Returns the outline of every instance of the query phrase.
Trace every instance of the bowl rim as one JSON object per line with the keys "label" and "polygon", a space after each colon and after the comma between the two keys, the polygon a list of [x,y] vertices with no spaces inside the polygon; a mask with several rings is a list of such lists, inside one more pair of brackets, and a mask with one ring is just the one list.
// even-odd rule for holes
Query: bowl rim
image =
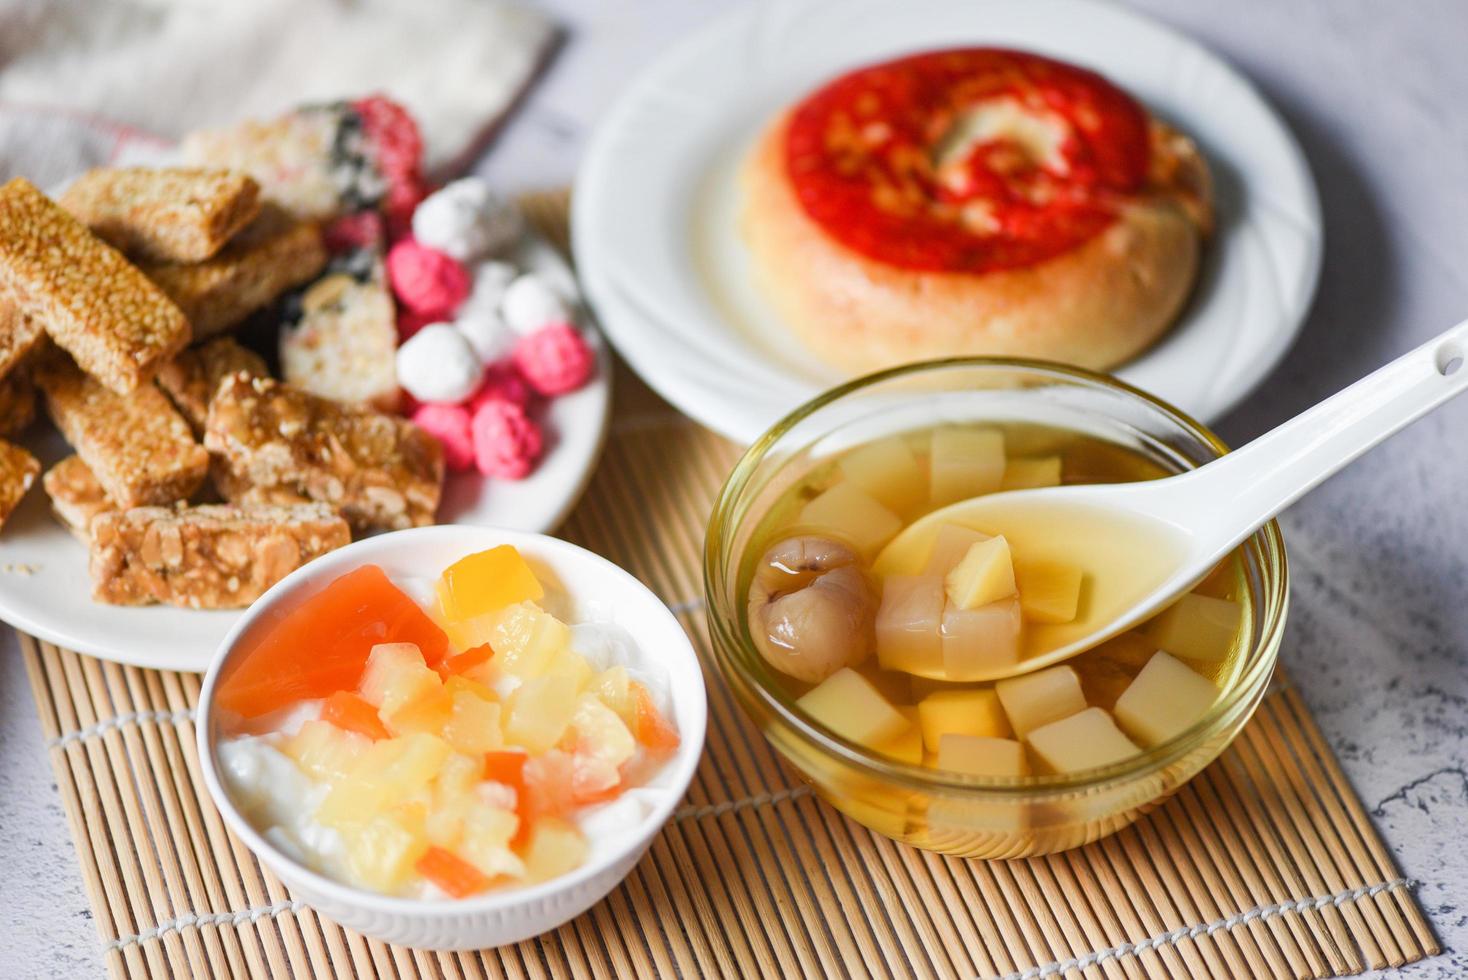
{"label": "bowl rim", "polygon": [[736,611],[732,617],[720,599],[728,572],[720,558],[720,536],[715,532],[728,524],[730,534],[735,529],[733,507],[772,448],[796,425],[849,395],[888,381],[958,368],[1024,371],[1121,393],[1151,409],[1220,456],[1230,448],[1206,426],[1165,401],[1111,375],[1047,360],[1003,357],[951,357],[905,364],[858,377],[828,390],[791,411],[743,452],[718,494],[710,515],[704,550],[704,591],[713,651],[720,670],[746,686],[801,739],[867,773],[923,790],[1008,799],[1089,792],[1170,766],[1228,727],[1238,711],[1252,709],[1251,692],[1262,690],[1274,671],[1288,607],[1289,568],[1278,520],[1270,520],[1240,546],[1257,552],[1263,587],[1260,631],[1241,673],[1198,722],[1172,738],[1119,762],[1069,773],[1015,777],[989,777],[952,772],[904,762],[853,743],[796,709],[793,698],[770,688],[726,651],[726,645],[743,648],[742,619]]}
{"label": "bowl rim", "polygon": [[[195,739],[205,785],[223,819],[249,850],[268,865],[288,869],[282,878],[299,880],[315,894],[359,909],[429,918],[445,918],[506,911],[572,891],[605,875],[630,856],[637,858],[683,802],[703,754],[708,718],[707,692],[698,656],[683,626],[661,598],[629,572],[595,552],[551,535],[489,526],[435,525],[393,531],[355,541],[296,569],[254,602],[231,629],[210,661],[199,695]],[[452,538],[461,542],[464,552],[502,544],[525,545],[528,554],[544,548],[591,567],[597,574],[623,581],[650,600],[649,613],[682,638],[682,643],[658,645],[659,658],[688,658],[694,685],[681,691],[669,683],[669,699],[690,712],[685,726],[680,718],[680,746],[666,764],[674,774],[665,797],[648,813],[639,831],[626,835],[617,847],[565,874],[529,886],[502,889],[460,899],[416,898],[381,894],[352,885],[312,869],[275,846],[239,811],[222,780],[213,750],[218,741],[211,737],[213,696],[219,675],[240,636],[264,613],[325,573],[370,561],[375,554],[406,549],[431,538]],[[620,881],[631,869],[631,863],[615,880]]]}

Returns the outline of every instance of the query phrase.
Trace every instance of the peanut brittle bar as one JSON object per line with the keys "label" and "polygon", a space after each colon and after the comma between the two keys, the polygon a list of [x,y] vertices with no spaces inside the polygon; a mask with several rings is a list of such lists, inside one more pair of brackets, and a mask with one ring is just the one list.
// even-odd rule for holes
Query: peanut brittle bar
{"label": "peanut brittle bar", "polygon": [[241,374],[224,380],[209,407],[204,445],[223,460],[230,478],[220,482],[222,492],[244,499],[260,499],[261,494],[291,493],[338,507],[356,532],[431,524],[439,502],[444,472],[441,446],[433,437],[406,420],[375,411],[367,406],[336,403],[275,381]]}
{"label": "peanut brittle bar", "polygon": [[113,392],[60,355],[46,358],[36,371],[36,380],[43,392],[49,414],[59,430],[86,463],[111,499],[123,508],[154,504],[167,504],[188,498],[200,485],[208,469],[208,454],[192,435],[187,424],[155,385],[147,384],[123,396]]}
{"label": "peanut brittle bar", "polygon": [[183,311],[192,327],[194,339],[201,340],[229,329],[288,290],[311,280],[323,269],[328,258],[319,228],[313,224],[295,221],[277,209],[265,208],[261,215],[211,259],[197,264],[144,263],[141,268]]}
{"label": "peanut brittle bar", "polygon": [[223,378],[242,371],[254,376],[264,376],[268,374],[265,362],[257,353],[239,345],[232,337],[224,336],[186,350],[159,369],[157,382],[184,417],[197,437],[202,438],[209,403]]}
{"label": "peanut brittle bar", "polygon": [[239,608],[248,605],[284,576],[309,561],[351,541],[347,524],[333,509],[323,504],[304,504],[286,507],[262,505],[202,505],[191,507],[144,507],[100,513],[91,523],[90,568],[95,600],[122,605],[169,604],[198,609]]}
{"label": "peanut brittle bar", "polygon": [[15,304],[0,298],[0,378],[6,377],[33,351],[39,347],[46,335],[40,321],[25,314]]}
{"label": "peanut brittle bar", "polygon": [[0,437],[17,436],[34,421],[36,396],[34,386],[25,372],[17,372],[0,378]]}
{"label": "peanut brittle bar", "polygon": [[400,400],[395,363],[398,338],[395,320],[395,308],[381,260],[370,250],[361,250],[333,261],[325,275],[286,300],[279,346],[282,379],[308,392],[339,402],[366,402],[384,411],[396,411]]}
{"label": "peanut brittle bar", "polygon": [[196,168],[106,168],[89,171],[70,185],[57,201],[103,239],[130,256],[157,261],[193,263],[209,259],[258,214],[260,208],[259,185],[249,176],[224,170]]}
{"label": "peanut brittle bar", "polygon": [[73,454],[64,458],[46,471],[42,479],[43,487],[51,503],[53,513],[64,526],[85,543],[90,542],[90,523],[99,514],[117,509],[90,469],[78,455]]}
{"label": "peanut brittle bar", "polygon": [[190,338],[189,323],[178,307],[154,284],[122,256],[23,178],[15,178],[0,188],[0,291],[25,314],[36,320],[59,346],[70,352],[78,364],[113,391],[126,394],[150,379],[158,366],[183,347]]}
{"label": "peanut brittle bar", "polygon": [[22,448],[0,439],[0,527],[4,524],[34,482],[40,470],[40,465],[36,458]]}

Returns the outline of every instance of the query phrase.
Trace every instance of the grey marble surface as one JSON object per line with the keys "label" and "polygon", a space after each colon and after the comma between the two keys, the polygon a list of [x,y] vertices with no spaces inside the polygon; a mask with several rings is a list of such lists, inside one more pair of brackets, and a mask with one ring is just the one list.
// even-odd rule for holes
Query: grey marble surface
{"label": "grey marble surface", "polygon": [[[1277,373],[1219,429],[1234,444],[1247,440],[1468,314],[1468,5],[1459,0],[1238,2],[1140,0],[1137,5],[1205,42],[1249,74],[1297,132],[1320,184],[1326,219],[1326,258],[1318,297],[1300,342]],[[1468,405],[1465,400],[1419,423],[1298,504],[1284,519],[1294,577],[1291,619],[1282,657],[1404,873],[1418,882],[1417,893],[1444,947],[1443,955],[1401,971],[1415,980],[1468,976],[1468,560]],[[100,953],[13,636],[0,627],[0,971],[13,978],[102,976]],[[480,166],[505,189],[557,186],[570,180],[589,129],[627,79],[671,40],[722,10],[730,0],[553,0],[547,4],[570,30],[560,57]]]}

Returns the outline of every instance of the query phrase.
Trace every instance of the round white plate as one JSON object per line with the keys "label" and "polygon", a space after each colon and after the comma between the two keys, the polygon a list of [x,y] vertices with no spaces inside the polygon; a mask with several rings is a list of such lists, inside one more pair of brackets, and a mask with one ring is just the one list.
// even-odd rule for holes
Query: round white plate
{"label": "round white plate", "polygon": [[[0,619],[44,640],[87,654],[142,667],[188,671],[203,671],[241,612],[191,610],[164,606],[120,607],[91,601],[86,548],[49,514],[45,493],[35,487],[7,522],[0,536]],[[587,484],[604,442],[610,406],[610,360],[604,343],[584,312],[580,320],[598,356],[598,375],[580,391],[551,400],[540,416],[546,430],[546,451],[538,467],[528,478],[518,481],[487,479],[476,473],[448,475],[438,516],[440,523],[484,525],[540,533],[552,531],[568,513]],[[527,234],[512,258],[519,266],[540,272],[564,284],[575,285],[570,269],[550,245]],[[42,419],[20,439],[47,467],[70,452],[61,436]]]}
{"label": "round white plate", "polygon": [[1219,221],[1195,296],[1176,327],[1161,343],[1115,373],[1206,421],[1217,419],[1244,398],[1278,363],[1300,328],[1319,274],[1322,223],[1317,192],[1302,153],[1281,120],[1242,76],[1197,43],[1141,15],[1095,0],[992,0],[981,4],[940,0],[790,0],[750,4],[670,49],[629,87],[596,132],[578,176],[572,226],[578,271],[610,339],[646,382],[685,413],[738,441],[750,442],[787,412],[843,377],[807,353],[755,291],[738,229],[739,202],[735,175],[760,129],[781,109],[845,70],[905,53],[961,45],[998,45],[1034,50],[1099,70],[1198,141],[1214,170]]}

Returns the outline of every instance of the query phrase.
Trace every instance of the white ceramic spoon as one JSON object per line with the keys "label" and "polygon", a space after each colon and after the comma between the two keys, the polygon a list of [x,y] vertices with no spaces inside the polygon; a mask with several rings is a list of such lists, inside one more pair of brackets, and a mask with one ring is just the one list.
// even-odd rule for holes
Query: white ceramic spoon
{"label": "white ceramic spoon", "polygon": [[919,573],[942,523],[961,524],[989,534],[1004,534],[1016,555],[1080,565],[1086,572],[1089,592],[1082,615],[1070,625],[1028,627],[1024,655],[1018,664],[970,680],[990,680],[1032,670],[1067,659],[1147,619],[1189,589],[1244,540],[1304,494],[1390,436],[1468,388],[1468,321],[1463,322],[1243,447],[1197,469],[1173,477],[1137,483],[1077,485],[997,493],[961,501],[927,515],[905,529],[884,548],[873,566],[878,575]]}

